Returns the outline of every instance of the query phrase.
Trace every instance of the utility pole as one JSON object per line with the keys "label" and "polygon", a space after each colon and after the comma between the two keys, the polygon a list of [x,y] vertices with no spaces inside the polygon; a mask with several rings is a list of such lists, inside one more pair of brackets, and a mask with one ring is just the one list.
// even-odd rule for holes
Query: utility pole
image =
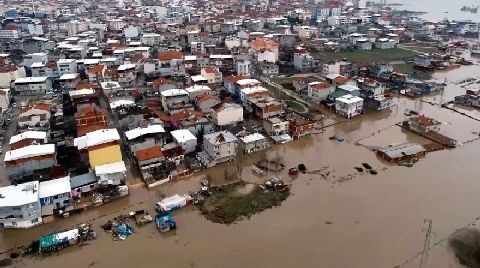
{"label": "utility pole", "polygon": [[428,219],[425,219],[424,222],[427,226],[422,229],[422,233],[424,230],[426,233],[425,237],[424,246],[421,257],[420,268],[426,268],[427,266],[428,255],[430,247],[430,241],[432,230],[432,220]]}

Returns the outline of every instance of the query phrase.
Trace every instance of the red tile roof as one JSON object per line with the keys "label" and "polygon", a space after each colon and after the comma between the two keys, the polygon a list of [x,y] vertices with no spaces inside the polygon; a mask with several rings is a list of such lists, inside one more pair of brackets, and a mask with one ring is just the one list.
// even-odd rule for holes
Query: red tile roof
{"label": "red tile roof", "polygon": [[162,61],[167,61],[175,59],[183,59],[183,53],[178,51],[168,51],[166,52],[160,53],[157,58]]}
{"label": "red tile roof", "polygon": [[144,161],[155,158],[164,156],[163,155],[163,154],[160,148],[161,147],[153,147],[149,148],[137,151],[135,154],[138,161]]}

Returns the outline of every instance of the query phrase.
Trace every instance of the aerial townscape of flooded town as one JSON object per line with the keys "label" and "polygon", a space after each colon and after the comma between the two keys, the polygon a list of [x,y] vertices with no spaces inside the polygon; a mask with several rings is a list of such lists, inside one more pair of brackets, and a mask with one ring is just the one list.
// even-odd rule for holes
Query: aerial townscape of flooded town
{"label": "aerial townscape of flooded town", "polygon": [[0,0],[0,267],[185,267],[189,268],[244,267],[268,267],[443,268],[480,267],[480,168],[480,17],[478,0],[46,0]]}

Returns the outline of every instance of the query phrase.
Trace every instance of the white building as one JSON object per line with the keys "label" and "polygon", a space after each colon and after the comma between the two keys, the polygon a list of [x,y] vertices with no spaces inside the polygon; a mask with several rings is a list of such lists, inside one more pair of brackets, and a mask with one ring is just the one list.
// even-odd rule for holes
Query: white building
{"label": "white building", "polygon": [[15,39],[19,38],[19,31],[17,30],[0,30],[0,39]]}
{"label": "white building", "polygon": [[329,63],[326,63],[322,64],[322,73],[325,77],[326,76],[333,74],[339,74],[341,66],[339,62],[333,62]]}
{"label": "white building", "polygon": [[62,178],[46,181],[40,182],[39,189],[39,195],[41,208],[41,212],[42,216],[46,216],[53,215],[55,210],[64,209],[66,207],[71,205],[71,197],[70,193],[71,191],[70,178],[71,177],[67,176]]}
{"label": "white building", "polygon": [[161,35],[156,33],[145,33],[141,36],[140,40],[144,45],[153,46],[161,42]]}
{"label": "white building", "polygon": [[237,144],[238,140],[231,132],[225,131],[220,131],[222,132],[217,132],[205,135],[204,134],[203,141],[203,148],[208,155],[217,163],[224,162],[229,160],[233,158],[237,155]]}
{"label": "white building", "polygon": [[47,91],[51,91],[52,89],[52,85],[51,80],[47,77],[27,77],[23,78],[17,78],[14,83],[15,85],[16,92],[20,95],[42,95],[46,93]]}
{"label": "white building", "polygon": [[0,188],[0,227],[7,228],[29,228],[42,223],[40,200],[39,199],[39,181],[35,181],[21,184],[8,186]]}
{"label": "white building", "polygon": [[234,103],[223,103],[219,105],[214,107],[213,106],[212,117],[212,118],[214,122],[217,126],[225,126],[235,124],[243,121],[243,108],[241,105]]}
{"label": "white building", "polygon": [[36,24],[30,23],[32,24],[28,24],[27,29],[28,27],[29,34],[33,36],[39,36],[44,34],[43,25],[41,24]]}
{"label": "white building", "polygon": [[0,113],[2,113],[9,107],[11,98],[11,92],[9,88],[0,88]]}
{"label": "white building", "polygon": [[139,35],[139,31],[137,27],[131,25],[123,29],[125,38],[134,38],[138,36]]}
{"label": "white building", "polygon": [[300,39],[310,39],[312,36],[312,30],[310,26],[300,26],[298,30],[298,35]]}
{"label": "white building", "polygon": [[394,40],[391,40],[387,38],[380,38],[375,41],[375,48],[382,49],[389,49],[394,48],[396,44]]}
{"label": "white building", "polygon": [[238,76],[242,76],[249,77],[251,72],[251,64],[250,60],[238,60],[236,64],[236,72]]}
{"label": "white building", "polygon": [[57,61],[57,66],[59,75],[61,76],[65,74],[72,74],[77,73],[77,64],[75,59],[61,59]]}
{"label": "white building", "polygon": [[177,145],[181,145],[184,150],[185,154],[193,152],[195,152],[197,144],[197,139],[192,133],[192,132],[187,129],[181,129],[170,132]]}
{"label": "white building", "polygon": [[364,100],[362,98],[354,96],[348,94],[342,97],[336,98],[335,109],[336,109],[336,113],[345,117],[350,118],[354,117],[361,114],[363,111],[363,104]]}
{"label": "white building", "polygon": [[110,163],[99,165],[95,167],[95,173],[99,184],[107,184],[120,185],[125,182],[126,174],[127,170],[124,161],[117,161],[119,162]]}

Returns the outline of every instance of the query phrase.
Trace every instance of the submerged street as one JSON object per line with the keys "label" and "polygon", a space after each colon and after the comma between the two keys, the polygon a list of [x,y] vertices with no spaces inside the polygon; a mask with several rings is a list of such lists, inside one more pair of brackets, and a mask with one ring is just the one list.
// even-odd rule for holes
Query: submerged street
{"label": "submerged street", "polygon": [[[267,159],[282,158],[287,169],[302,163],[311,170],[327,167],[333,174],[326,178],[313,174],[300,174],[298,178],[292,181],[291,196],[278,207],[268,210],[232,225],[215,224],[208,221],[192,206],[174,213],[179,229],[165,235],[158,232],[153,224],[139,227],[135,233],[125,241],[113,241],[110,234],[104,232],[98,227],[115,216],[139,209],[153,210],[154,204],[164,196],[198,190],[200,181],[209,175],[214,185],[224,183],[225,174],[232,173],[238,168],[236,162],[223,164],[185,179],[148,190],[141,187],[132,187],[128,197],[92,210],[28,230],[2,230],[1,251],[29,243],[33,238],[89,221],[97,231],[98,238],[82,247],[75,246],[49,257],[26,257],[19,260],[22,265],[41,267],[55,267],[67,264],[71,267],[167,266],[174,267],[291,267],[301,262],[303,267],[316,267],[320,263],[325,267],[395,267],[418,267],[425,237],[422,231],[425,219],[432,219],[434,233],[428,267],[460,267],[451,252],[447,251],[445,239],[457,229],[474,222],[480,215],[476,202],[480,188],[477,159],[480,143],[475,140],[480,130],[480,123],[452,111],[423,102],[428,101],[440,103],[462,93],[463,89],[451,82],[443,94],[415,100],[403,98],[395,99],[398,104],[389,111],[371,114],[326,128],[323,133],[282,145],[275,145],[267,152]],[[383,162],[364,146],[353,144],[359,139],[363,145],[375,146],[406,142],[425,142],[424,138],[391,125],[404,120],[405,109],[413,109],[440,121],[448,134],[463,144],[454,149],[430,153],[411,168],[397,166]],[[477,76],[480,66],[469,66],[434,75],[439,80],[455,81]],[[250,167],[261,156],[257,154],[243,160],[241,178],[253,182],[263,182],[266,178],[255,176]],[[378,175],[359,173],[353,168],[367,162],[378,171]],[[344,142],[335,142],[327,139],[335,134],[345,138]],[[268,174],[288,179],[287,170],[277,174]],[[478,111],[469,111],[473,115],[480,116]]]}

